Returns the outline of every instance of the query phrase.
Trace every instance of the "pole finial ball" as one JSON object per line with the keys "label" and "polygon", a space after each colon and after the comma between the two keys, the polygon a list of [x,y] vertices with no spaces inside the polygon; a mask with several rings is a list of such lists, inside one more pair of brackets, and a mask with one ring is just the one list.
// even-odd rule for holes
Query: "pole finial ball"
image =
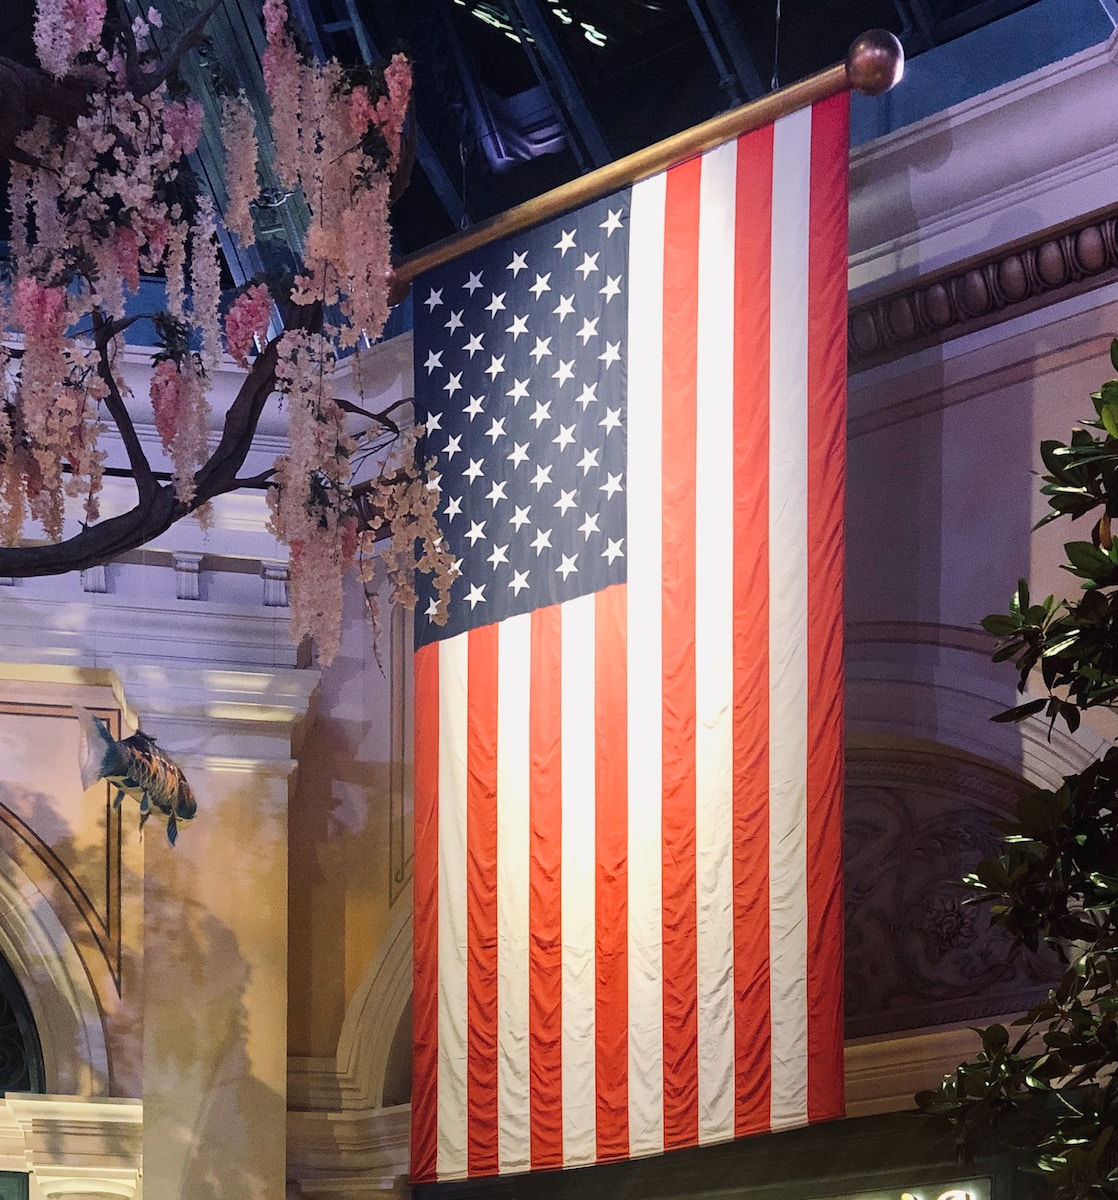
{"label": "pole finial ball", "polygon": [[898,39],[887,30],[874,29],[862,34],[852,43],[846,57],[846,70],[848,81],[853,89],[867,95],[875,96],[885,93],[898,83],[903,76],[904,66],[904,51]]}

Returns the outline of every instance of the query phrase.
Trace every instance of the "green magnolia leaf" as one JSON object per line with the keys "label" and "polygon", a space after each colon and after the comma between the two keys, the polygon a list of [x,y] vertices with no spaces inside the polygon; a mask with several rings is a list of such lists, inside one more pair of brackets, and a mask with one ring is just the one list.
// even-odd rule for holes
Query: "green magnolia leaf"
{"label": "green magnolia leaf", "polygon": [[1048,700],[1043,698],[1028,702],[989,717],[991,721],[997,723],[1010,723],[1020,721],[1041,711],[1048,704]]}
{"label": "green magnolia leaf", "polygon": [[986,632],[1000,638],[1007,636],[1017,631],[1021,624],[1019,617],[1006,614],[990,614],[982,619],[981,626]]}
{"label": "green magnolia leaf", "polygon": [[1114,565],[1108,554],[1102,551],[1089,542],[1070,542],[1065,545],[1065,551],[1073,572],[1079,575],[1094,579],[1104,578],[1112,573]]}

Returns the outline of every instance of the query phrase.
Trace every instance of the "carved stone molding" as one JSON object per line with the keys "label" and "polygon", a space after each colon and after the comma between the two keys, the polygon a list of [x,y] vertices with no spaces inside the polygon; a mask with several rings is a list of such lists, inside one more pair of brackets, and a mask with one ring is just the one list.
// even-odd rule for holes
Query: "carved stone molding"
{"label": "carved stone molding", "polygon": [[848,315],[848,365],[853,373],[1009,319],[1030,310],[1118,280],[1118,208],[1112,207],[956,264],[852,307]]}
{"label": "carved stone molding", "polygon": [[44,1096],[10,1093],[0,1100],[0,1164],[7,1169],[28,1172],[36,1182],[35,1195],[70,1200],[115,1197],[139,1197],[142,1173],[143,1105],[139,1100],[104,1098],[93,1100],[67,1096]]}
{"label": "carved stone molding", "polygon": [[997,853],[1000,843],[992,822],[1010,813],[1027,784],[989,764],[929,749],[852,750],[847,755],[845,844],[846,932],[846,1036],[862,1037],[971,1021],[997,1013],[1022,1011],[1043,994],[1061,971],[1054,959],[1016,952],[1002,931],[990,929],[985,909],[967,904],[960,879],[981,858]]}

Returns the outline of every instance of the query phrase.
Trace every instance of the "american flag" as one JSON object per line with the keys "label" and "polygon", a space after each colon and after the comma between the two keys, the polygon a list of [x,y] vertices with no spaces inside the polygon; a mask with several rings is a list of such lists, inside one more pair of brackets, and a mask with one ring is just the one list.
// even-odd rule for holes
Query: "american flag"
{"label": "american flag", "polygon": [[442,626],[431,595],[418,608],[415,671],[415,987],[412,1180],[420,1182],[610,1161],[841,1115],[841,580],[844,448],[847,98],[840,95],[640,183],[430,272],[414,285],[416,401],[440,487],[440,521],[460,569]]}

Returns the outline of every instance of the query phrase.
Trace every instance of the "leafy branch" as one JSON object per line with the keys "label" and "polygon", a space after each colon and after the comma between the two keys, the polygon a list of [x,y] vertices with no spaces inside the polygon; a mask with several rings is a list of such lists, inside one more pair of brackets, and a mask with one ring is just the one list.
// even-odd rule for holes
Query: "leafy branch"
{"label": "leafy branch", "polygon": [[[1003,1130],[1009,1119],[1026,1120],[1037,1169],[1050,1177],[1058,1200],[1118,1197],[1118,841],[1118,748],[1112,747],[1082,772],[1067,776],[1057,789],[1037,789],[1021,797],[1014,819],[998,823],[1005,851],[981,863],[962,881],[973,892],[969,902],[987,905],[991,920],[1028,951],[1054,950],[1066,968],[1057,988],[1009,1028],[996,1024],[980,1031],[981,1051],[945,1078],[939,1089],[915,1097],[921,1110],[951,1121],[961,1157]],[[1006,613],[987,616],[981,625],[999,639],[992,660],[1014,662],[1021,693],[1039,673],[1046,694],[993,716],[994,721],[1018,722],[1043,713],[1052,728],[1058,719],[1073,733],[1087,708],[1118,709],[1118,555],[1110,525],[1118,511],[1118,380],[1111,380],[1092,396],[1096,416],[1074,431],[1069,442],[1045,441],[1040,449],[1046,472],[1041,489],[1051,510],[1037,526],[1061,517],[1078,518],[1101,509],[1089,540],[1066,543],[1064,569],[1081,581],[1080,594],[1073,599],[1032,601],[1026,581],[1021,580]],[[1118,338],[1111,344],[1111,363],[1118,372]]]}

